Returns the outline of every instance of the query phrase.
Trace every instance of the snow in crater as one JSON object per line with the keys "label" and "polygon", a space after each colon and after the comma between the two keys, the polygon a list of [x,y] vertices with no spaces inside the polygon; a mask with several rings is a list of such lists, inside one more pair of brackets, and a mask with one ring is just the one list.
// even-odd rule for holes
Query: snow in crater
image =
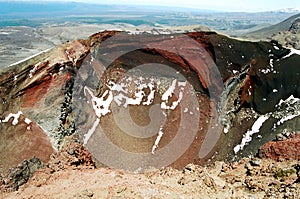
{"label": "snow in crater", "polygon": [[287,58],[295,54],[298,55],[300,55],[300,50],[299,50],[292,48],[288,48],[290,51],[291,52],[287,55],[283,57],[284,58],[282,59]]}
{"label": "snow in crater", "polygon": [[[142,78],[144,77],[132,78],[127,76],[120,79],[118,83],[111,81],[107,81],[106,85],[108,89],[104,91],[102,95],[98,97],[94,95],[93,91],[89,87],[84,87],[85,96],[87,96],[89,100],[88,103],[91,104],[97,118],[92,127],[84,136],[84,144],[87,144],[91,136],[92,136],[100,122],[101,117],[111,112],[110,107],[111,103],[114,102],[119,106],[123,106],[125,109],[129,105],[141,105],[148,106],[152,104],[154,100],[156,91],[156,86],[160,84],[161,82],[152,78]],[[176,79],[173,79],[171,85],[167,87],[165,91],[161,95],[161,109],[164,110],[174,110],[180,103],[183,98],[185,87],[187,83],[186,81],[181,82]],[[162,128],[161,126],[151,152],[153,155],[158,146],[159,142],[163,135]],[[178,99],[171,101],[170,99],[174,96]],[[167,114],[163,111],[166,118]],[[186,108],[185,110],[187,113],[188,111]],[[192,111],[190,114],[194,114]]]}
{"label": "snow in crater", "polygon": [[[299,108],[300,103],[300,99],[295,97],[292,95],[286,99],[281,99],[277,105],[274,106],[278,109],[274,112],[270,113],[268,113],[259,117],[254,123],[251,129],[251,130],[246,131],[248,132],[243,136],[241,143],[234,147],[234,152],[236,153],[240,151],[241,150],[243,150],[244,146],[252,140],[252,135],[257,133],[260,132],[261,126],[271,117],[279,120],[274,124],[273,130],[274,130],[279,126],[284,123],[297,117],[300,116],[300,112]],[[278,90],[273,88],[273,92],[278,92]],[[226,133],[228,129],[224,128],[224,133]],[[263,102],[264,101],[268,100],[265,98],[263,98]],[[285,105],[287,106],[282,106]]]}
{"label": "snow in crater", "polygon": [[95,113],[97,117],[91,129],[89,129],[87,133],[84,135],[84,139],[83,144],[86,145],[90,138],[92,136],[100,122],[100,120],[101,116],[105,115],[111,112],[109,108],[111,103],[113,99],[112,91],[106,90],[101,97],[96,97],[93,93],[88,87],[84,87],[84,91],[85,95],[89,94],[89,95],[91,99],[92,108],[93,108]]}
{"label": "snow in crater", "polygon": [[[110,81],[108,84],[109,89],[113,92],[114,96],[113,98],[116,103],[119,106],[123,105],[125,108],[129,105],[148,105],[152,104],[153,101],[155,96],[155,87],[154,80],[153,78],[147,79],[140,77],[139,78],[134,80],[130,77],[121,80],[121,82],[117,83]],[[149,89],[149,94],[147,95],[144,90],[145,89]],[[128,89],[133,86],[135,88],[133,91]],[[146,101],[143,101],[144,97],[146,97]]]}
{"label": "snow in crater", "polygon": [[277,72],[274,68],[274,60],[275,59],[271,58],[275,56],[273,54],[269,54],[270,60],[269,59],[269,64],[266,68],[260,69],[258,70],[261,72],[265,74],[271,73],[271,72],[276,74]]}
{"label": "snow in crater", "polygon": [[277,128],[279,126],[287,121],[288,121],[297,117],[300,116],[300,99],[295,97],[292,95],[286,99],[285,100],[281,99],[277,105],[274,106],[278,109],[274,114],[273,112],[273,117],[277,119],[279,120],[274,124],[273,130]]}
{"label": "snow in crater", "polygon": [[26,119],[25,117],[24,122],[28,125],[33,122],[29,119],[27,117]]}
{"label": "snow in crater", "polygon": [[6,117],[5,119],[1,120],[0,120],[2,123],[6,123],[9,122],[10,119],[13,118],[12,125],[17,125],[19,121],[19,117],[23,114],[22,111],[17,111],[19,112],[15,114],[11,113],[7,116]]}
{"label": "snow in crater", "polygon": [[240,71],[236,70],[231,71],[234,73],[232,74],[235,74],[240,73],[238,72]]}
{"label": "snow in crater", "polygon": [[281,99],[277,105],[274,107],[279,107],[283,105],[284,104],[291,105],[297,103],[295,102],[300,102],[300,99],[298,98],[296,98],[292,95],[285,100]]}
{"label": "snow in crater", "polygon": [[162,96],[162,100],[167,101],[169,97],[171,97],[174,92],[176,85],[177,81],[175,78],[172,82],[172,84],[168,89]]}
{"label": "snow in crater", "polygon": [[[177,82],[176,78],[175,80],[173,80],[172,84],[168,89],[162,96],[161,108],[164,109],[169,110],[167,109],[173,110],[178,106],[181,101],[183,97],[184,87],[186,86],[186,82]],[[168,99],[174,95],[176,87],[176,84],[179,88],[179,92],[177,100],[172,102],[171,105],[167,105],[168,103]]]}
{"label": "snow in crater", "polygon": [[160,129],[158,133],[158,135],[152,148],[151,154],[152,153],[154,156],[155,152],[156,148],[157,148],[160,141],[163,135],[162,127],[160,127]]}
{"label": "snow in crater", "polygon": [[257,133],[259,132],[261,127],[264,123],[264,122],[268,120],[270,116],[268,115],[262,115],[255,121],[250,131],[249,129],[243,137],[241,143],[235,146],[234,149],[235,154],[241,150],[243,150],[244,146],[248,144],[252,139],[252,135]]}
{"label": "snow in crater", "polygon": [[155,88],[153,83],[148,83],[148,88],[150,88],[150,93],[147,98],[147,101],[142,103],[144,104],[142,105],[151,105],[154,99],[155,95]]}
{"label": "snow in crater", "polygon": [[84,136],[83,146],[84,144],[85,146],[88,142],[91,136],[92,136],[100,122],[100,119],[98,118],[97,117],[93,125]]}
{"label": "snow in crater", "polygon": [[228,133],[230,128],[228,127],[230,126],[225,126],[223,130],[226,135]]}
{"label": "snow in crater", "polygon": [[27,118],[25,118],[24,121],[28,126],[27,125],[27,130],[30,130],[31,128],[30,124],[33,122],[29,119]]}
{"label": "snow in crater", "polygon": [[112,91],[106,90],[103,94],[103,95],[98,98],[93,93],[88,87],[84,87],[85,96],[88,92],[89,96],[90,94],[92,106],[97,117],[99,118],[104,115],[105,115],[111,112],[109,108],[111,103],[113,99],[113,96]]}
{"label": "snow in crater", "polygon": [[300,116],[300,111],[297,111],[296,113],[289,115],[287,115],[282,118],[278,121],[277,121],[276,125],[277,123],[277,127],[278,126],[286,122],[287,121],[288,121],[297,117]]}

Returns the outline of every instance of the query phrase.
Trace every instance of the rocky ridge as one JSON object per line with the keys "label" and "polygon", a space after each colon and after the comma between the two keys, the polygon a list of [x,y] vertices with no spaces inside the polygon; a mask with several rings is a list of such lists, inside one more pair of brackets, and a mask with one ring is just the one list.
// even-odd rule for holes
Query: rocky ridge
{"label": "rocky ridge", "polygon": [[232,163],[216,162],[209,167],[190,164],[179,170],[171,168],[157,169],[149,169],[141,173],[136,173],[120,170],[105,168],[92,169],[85,167],[80,168],[73,166],[51,172],[51,167],[37,171],[27,184],[20,187],[18,191],[7,193],[1,193],[4,198],[28,198],[32,197],[39,198],[110,198],[114,197],[123,198],[146,198],[150,197],[167,198],[190,197],[197,198],[201,197],[208,198],[261,198],[297,198],[299,195],[299,162],[295,161],[283,162],[278,162],[268,159],[244,159],[239,162]]}
{"label": "rocky ridge", "polygon": [[280,32],[279,32],[276,34],[272,35],[272,39],[279,41],[283,46],[291,47],[299,50],[300,48],[300,40],[299,36],[300,30],[300,19],[298,16],[292,23],[288,30]]}

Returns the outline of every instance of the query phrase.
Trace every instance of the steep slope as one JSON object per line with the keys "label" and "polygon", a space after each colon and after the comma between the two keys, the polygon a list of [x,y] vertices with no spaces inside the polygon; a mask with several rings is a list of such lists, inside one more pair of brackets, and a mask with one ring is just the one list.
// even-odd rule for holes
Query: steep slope
{"label": "steep slope", "polygon": [[264,28],[250,33],[247,33],[247,37],[251,37],[259,39],[264,38],[267,36],[270,36],[278,33],[281,32],[289,30],[289,29],[294,21],[298,18],[300,17],[300,14],[296,14],[281,22],[277,24],[273,25],[269,27]]}

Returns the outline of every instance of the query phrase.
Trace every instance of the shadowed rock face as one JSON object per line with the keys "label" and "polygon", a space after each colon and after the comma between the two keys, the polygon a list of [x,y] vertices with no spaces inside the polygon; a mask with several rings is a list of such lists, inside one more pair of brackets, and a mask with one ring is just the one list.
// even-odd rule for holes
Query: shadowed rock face
{"label": "shadowed rock face", "polygon": [[[272,140],[277,132],[295,123],[300,110],[299,89],[300,57],[298,51],[283,48],[276,43],[239,41],[211,32],[197,32],[184,35],[166,35],[162,36],[144,35],[135,36],[116,32],[103,32],[95,34],[86,40],[76,41],[59,46],[24,62],[1,71],[0,82],[0,96],[2,100],[0,107],[1,159],[0,172],[4,172],[17,163],[35,156],[46,162],[53,151],[60,148],[69,140],[76,140],[86,145],[89,150],[100,162],[117,167],[132,169],[136,166],[168,166],[181,167],[191,162],[201,164],[213,159],[220,160],[229,160],[254,154],[260,146]],[[22,112],[16,123],[12,117],[6,121],[10,113],[16,114]],[[298,124],[291,127],[297,129]]]}

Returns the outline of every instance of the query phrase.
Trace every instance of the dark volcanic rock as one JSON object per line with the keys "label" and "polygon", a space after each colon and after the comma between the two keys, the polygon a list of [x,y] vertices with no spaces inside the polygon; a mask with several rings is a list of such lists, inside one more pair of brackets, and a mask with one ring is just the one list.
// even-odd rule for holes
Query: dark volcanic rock
{"label": "dark volcanic rock", "polygon": [[29,160],[25,160],[19,165],[15,167],[10,169],[9,176],[8,174],[7,179],[3,180],[5,181],[0,188],[7,190],[16,190],[22,185],[26,183],[29,179],[29,178],[33,176],[34,172],[41,168],[42,168],[43,164],[42,163],[40,160],[34,157]]}
{"label": "dark volcanic rock", "polygon": [[300,31],[300,18],[297,18],[292,24],[290,28],[289,27],[289,31],[290,31],[295,34],[299,33],[297,32]]}
{"label": "dark volcanic rock", "polygon": [[[299,66],[300,60],[299,52],[294,49],[286,49],[275,42],[252,42],[235,40],[212,32],[197,32],[184,35],[134,35],[108,31],[93,35],[86,40],[81,40],[62,45],[27,61],[1,71],[0,82],[0,96],[2,100],[0,107],[1,120],[0,124],[1,138],[0,155],[5,161],[0,163],[0,173],[27,158],[21,154],[34,155],[46,162],[53,150],[62,148],[69,140],[81,142],[98,161],[106,165],[130,169],[138,169],[150,166],[162,167],[170,165],[181,168],[191,162],[203,164],[212,159],[227,160],[255,154],[260,146],[274,139],[282,124],[299,116],[300,90],[298,85],[300,70]],[[32,137],[29,146],[18,144],[15,140],[23,141]],[[14,114],[22,112],[22,117],[7,118],[10,113]],[[7,156],[15,157],[14,161],[5,160]],[[18,155],[13,152],[14,144],[18,149]],[[32,127],[28,129],[28,119],[32,121]],[[293,128],[299,128],[296,123]],[[42,147],[37,149],[32,146]]]}

